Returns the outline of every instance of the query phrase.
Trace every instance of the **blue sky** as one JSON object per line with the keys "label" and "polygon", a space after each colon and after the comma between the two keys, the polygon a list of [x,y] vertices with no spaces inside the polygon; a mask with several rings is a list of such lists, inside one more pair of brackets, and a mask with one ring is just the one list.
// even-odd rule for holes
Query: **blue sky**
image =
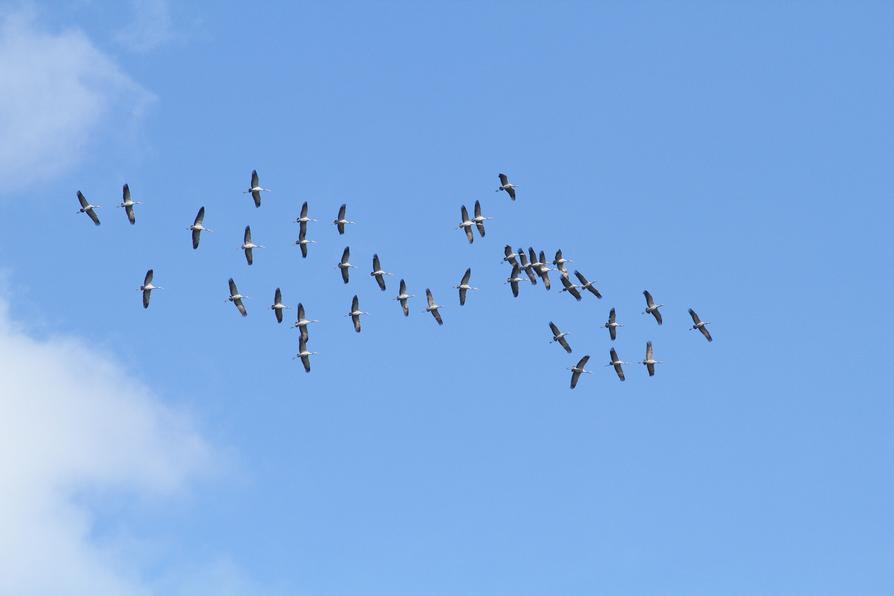
{"label": "blue sky", "polygon": [[[885,3],[432,3],[190,4],[147,0],[131,3],[14,3],[3,8],[0,79],[17,92],[0,99],[0,170],[9,184],[0,193],[6,235],[0,250],[5,309],[0,327],[2,418],[17,421],[16,432],[0,442],[8,488],[0,550],[10,566],[0,587],[18,594],[468,594],[889,594],[894,588],[894,418],[884,341],[892,329],[883,307],[892,290],[891,199],[894,9]],[[500,259],[504,244],[563,252],[604,291],[581,301],[525,284],[513,300]],[[289,305],[303,302],[311,319],[312,374],[293,361],[298,334],[275,322],[268,306],[278,285]],[[663,362],[654,378],[630,364],[624,384],[605,365],[611,345],[601,325],[613,305],[625,326],[615,344],[623,360],[641,360],[647,339]],[[460,206],[477,200],[492,217],[486,237],[469,246],[457,228]],[[298,207],[311,204],[310,256],[302,261],[295,245]],[[202,204],[212,233],[192,252],[187,227]],[[141,204],[134,227],[114,206],[126,181]],[[254,167],[271,190],[258,210],[242,192]],[[137,287],[150,266],[163,290],[143,312]],[[102,206],[100,228],[75,213],[77,189]],[[265,248],[248,268],[238,247],[246,224]],[[374,251],[394,275],[383,294],[367,274]],[[248,298],[246,320],[224,301],[231,275]],[[643,288],[665,304],[663,327],[641,313]],[[355,292],[370,315],[358,336],[345,316]],[[586,352],[593,372],[570,392],[567,369]],[[441,329],[422,311],[426,286],[446,308]],[[402,276],[416,295],[407,320],[392,299]],[[713,344],[688,330],[690,305],[712,324]],[[453,288],[467,266],[478,290],[460,308]],[[549,343],[549,320],[571,332],[572,356]],[[346,244],[358,268],[344,287],[334,266]],[[330,223],[342,201],[357,224],[340,238]],[[494,191],[501,170],[520,185],[516,204]],[[44,536],[33,554],[20,547]]]}

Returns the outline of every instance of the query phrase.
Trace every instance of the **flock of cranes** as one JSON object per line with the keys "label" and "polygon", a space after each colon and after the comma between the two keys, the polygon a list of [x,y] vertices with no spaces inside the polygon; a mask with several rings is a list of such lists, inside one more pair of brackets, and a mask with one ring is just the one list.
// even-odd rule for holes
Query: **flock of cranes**
{"label": "flock of cranes", "polygon": [[[510,276],[506,280],[514,297],[518,297],[521,285],[526,280],[533,286],[540,281],[546,290],[551,290],[550,272],[557,272],[562,286],[561,293],[567,293],[579,302],[587,291],[599,300],[603,295],[593,282],[576,268],[573,273],[576,283],[572,279],[566,266],[574,261],[565,257],[560,248],[549,262],[543,249],[538,252],[532,247],[515,249],[505,244],[502,262],[511,266]],[[310,357],[317,353],[308,350],[309,325],[320,321],[307,318],[304,305],[297,304],[297,317],[291,328],[299,329],[299,347],[293,359],[300,359],[306,372],[311,370]],[[461,205],[461,219],[457,229],[462,229],[470,245],[474,241],[474,230],[483,238],[486,234],[485,223],[493,218],[483,215],[481,203],[476,200],[471,218],[465,205]],[[309,245],[317,242],[307,238],[308,224],[319,220],[309,217],[309,204],[305,201],[295,222],[299,224],[299,239],[294,243],[300,247],[302,258],[307,258]],[[191,233],[193,250],[199,249],[202,232],[213,232],[204,225],[205,209],[202,205],[188,229]],[[149,268],[139,289],[144,309],[149,309],[152,292],[163,288],[153,284],[154,270]],[[383,269],[379,255],[373,254],[370,274],[381,291],[386,291],[386,277],[394,274]],[[253,241],[251,227],[246,225],[241,246],[248,266],[254,263],[254,249],[265,248]],[[471,285],[472,270],[468,267],[454,289],[458,290],[460,306],[465,305],[468,293],[480,289]],[[136,224],[135,206],[143,203],[133,200],[128,185],[124,183],[122,201],[119,206],[123,208],[130,224]],[[262,193],[271,191],[261,186],[258,172],[252,169],[250,186],[243,194],[250,194],[257,209],[261,206]],[[349,284],[352,265],[350,247],[346,245],[336,266],[344,284]],[[660,327],[664,323],[660,309],[665,305],[656,303],[649,290],[644,290],[645,306],[644,315],[651,315]],[[557,343],[569,354],[574,352],[568,340],[570,333],[561,330],[556,323],[550,320],[551,343]],[[248,313],[234,278],[228,281],[229,294],[227,298],[244,318]],[[354,294],[349,312],[345,316],[350,317],[355,331],[359,334],[362,330],[361,317],[368,314],[360,308],[360,298]],[[91,204],[82,192],[78,191],[79,213],[85,213],[98,227],[101,223],[96,211],[101,206]],[[406,281],[400,278],[398,295],[393,298],[398,302],[405,317],[410,315],[409,300],[416,296],[408,292]],[[281,289],[276,287],[271,307],[277,323],[283,323],[285,310],[291,309],[283,301]],[[425,288],[426,304],[424,311],[431,314],[439,326],[444,324],[440,309],[430,288]],[[571,390],[576,387],[581,375],[592,373],[586,368],[591,356],[585,355],[571,368]],[[645,358],[637,363],[646,366],[649,377],[654,376],[656,365],[662,362],[655,359],[652,341],[646,341]],[[610,361],[605,365],[612,367],[620,380],[625,381],[624,365],[631,364],[620,359],[614,346],[609,349]],[[689,329],[699,331],[709,343],[713,340],[707,325],[693,309],[688,309],[693,324]],[[624,325],[617,321],[616,311],[613,306],[604,325],[612,342],[617,339],[618,329]],[[356,223],[347,219],[347,204],[342,204],[333,223],[340,235],[345,235],[346,226]],[[498,192],[503,191],[515,202],[518,187],[510,182],[506,174],[500,173]]]}

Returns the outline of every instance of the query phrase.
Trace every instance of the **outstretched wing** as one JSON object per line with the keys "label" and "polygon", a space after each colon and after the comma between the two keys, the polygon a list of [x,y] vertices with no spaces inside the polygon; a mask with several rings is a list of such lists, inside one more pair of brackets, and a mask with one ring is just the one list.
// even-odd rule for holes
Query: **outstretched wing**
{"label": "outstretched wing", "polygon": [[146,273],[144,278],[144,282],[143,284],[144,286],[149,284],[152,282],[154,275],[154,271],[153,269],[149,269]]}
{"label": "outstretched wing", "polygon": [[303,243],[299,245],[301,250],[302,258],[306,258],[308,249],[307,244]]}
{"label": "outstretched wing", "polygon": [[658,325],[662,325],[663,322],[661,313],[660,313],[659,309],[655,308],[655,309],[651,311],[656,320],[658,324]]}
{"label": "outstretched wing", "polygon": [[253,264],[253,249],[251,248],[245,248],[244,251],[246,259],[246,260],[249,266]]}
{"label": "outstretched wing", "polygon": [[203,205],[198,211],[194,220],[194,225],[201,225],[203,222],[205,214],[205,208]]}
{"label": "outstretched wing", "polygon": [[125,211],[128,219],[131,225],[135,224],[135,218],[134,207],[131,205],[125,205]]}
{"label": "outstretched wing", "polygon": [[192,241],[193,249],[197,249],[199,245],[200,241],[200,230],[193,230],[192,233]]}
{"label": "outstretched wing", "polygon": [[340,263],[345,264],[349,262],[350,256],[350,248],[346,247],[343,252]]}
{"label": "outstretched wing", "polygon": [[260,207],[261,203],[261,193],[258,191],[252,191],[251,194],[253,199],[256,206],[256,207]]}
{"label": "outstretched wing", "polygon": [[238,294],[238,290],[236,285],[233,279],[231,277],[228,281],[230,296],[234,296]]}
{"label": "outstretched wing", "polygon": [[701,321],[697,313],[691,308],[689,308],[688,311],[691,317],[693,322],[695,326],[700,325]]}
{"label": "outstretched wing", "polygon": [[443,321],[439,311],[438,309],[432,309],[431,312],[433,316],[439,325],[443,325]]}
{"label": "outstretched wing", "polygon": [[400,298],[399,301],[405,316],[408,316],[409,314],[408,300],[405,298]]}
{"label": "outstretched wing", "polygon": [[360,333],[361,331],[361,325],[360,316],[358,315],[353,315],[353,313],[351,317],[355,331],[355,332]]}
{"label": "outstretched wing", "polygon": [[278,323],[282,323],[283,319],[283,316],[282,309],[273,309],[275,314],[275,317]]}
{"label": "outstretched wing", "polygon": [[252,170],[251,179],[251,188],[254,188],[259,187],[259,178],[258,174],[256,170]]}
{"label": "outstretched wing", "polygon": [[509,182],[508,180],[508,176],[503,173],[498,174],[501,186],[505,186]]}
{"label": "outstretched wing", "polygon": [[712,342],[712,337],[706,325],[703,325],[699,327],[699,329],[704,336],[707,340],[707,341]]}
{"label": "outstretched wing", "polygon": [[377,254],[374,254],[373,259],[373,270],[372,268],[373,274],[381,269],[380,262],[379,258]]}
{"label": "outstretched wing", "polygon": [[647,307],[651,309],[654,305],[654,301],[652,296],[649,291],[645,290],[643,292],[646,301]]}
{"label": "outstretched wing", "polygon": [[235,306],[243,317],[247,316],[247,311],[245,307],[241,298],[234,300],[234,302]]}
{"label": "outstretched wing", "polygon": [[384,278],[384,276],[380,274],[374,276],[377,283],[380,289],[380,290],[384,291],[386,290],[386,286]]}
{"label": "outstretched wing", "polygon": [[142,295],[142,300],[144,309],[148,308],[149,307],[151,291],[149,290],[143,290]]}
{"label": "outstretched wing", "polygon": [[559,337],[558,343],[564,348],[567,353],[571,353],[572,349],[569,344],[566,338],[564,336],[560,338]]}
{"label": "outstretched wing", "polygon": [[302,205],[300,213],[300,218],[304,219],[305,218],[307,217],[308,211],[308,202],[305,201]]}
{"label": "outstretched wing", "polygon": [[434,305],[434,301],[433,296],[430,290],[427,287],[426,292],[426,297],[428,306],[430,307]]}
{"label": "outstretched wing", "polygon": [[349,268],[345,267],[341,269],[341,274],[343,281],[345,284],[349,283]]}
{"label": "outstretched wing", "polygon": [[251,233],[250,226],[246,226],[244,232],[244,243],[246,244],[251,243]]}
{"label": "outstretched wing", "polygon": [[468,267],[464,274],[461,281],[461,285],[467,285],[470,279],[471,273],[471,269],[469,268]]}
{"label": "outstretched wing", "polygon": [[81,191],[77,191],[77,197],[80,204],[82,208],[84,208],[88,207],[89,203],[86,199],[86,198]]}
{"label": "outstretched wing", "polygon": [[359,299],[357,295],[354,295],[354,296],[352,300],[352,308],[351,306],[352,312],[360,311],[359,310]]}

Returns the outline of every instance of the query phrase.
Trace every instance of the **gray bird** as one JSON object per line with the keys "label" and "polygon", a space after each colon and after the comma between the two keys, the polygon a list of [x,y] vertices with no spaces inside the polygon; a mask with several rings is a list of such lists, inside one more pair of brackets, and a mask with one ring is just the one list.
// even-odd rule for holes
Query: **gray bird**
{"label": "gray bird", "polygon": [[96,226],[100,225],[100,221],[95,211],[95,210],[101,207],[98,205],[91,205],[81,191],[77,191],[77,197],[81,207],[78,211],[78,213],[86,213]]}
{"label": "gray bird", "polygon": [[131,225],[135,224],[135,219],[134,206],[138,204],[142,204],[142,202],[132,200],[131,193],[128,184],[123,184],[123,200],[118,206],[124,208],[128,219]]}
{"label": "gray bird", "polygon": [[560,280],[563,286],[562,292],[566,292],[573,296],[579,302],[582,298],[577,285],[573,284],[567,276],[561,276]]}
{"label": "gray bird", "polygon": [[346,247],[343,252],[341,260],[337,266],[341,271],[341,275],[344,283],[347,284],[349,281],[349,268],[355,267],[349,263],[350,255],[350,248]]}
{"label": "gray bird", "polygon": [[618,377],[621,381],[625,381],[625,376],[623,370],[622,365],[627,363],[620,360],[615,349],[611,347],[610,352],[611,361],[605,366],[612,366],[614,369]]}
{"label": "gray bird", "polygon": [[338,217],[332,223],[336,225],[339,235],[344,234],[345,230],[345,225],[357,223],[346,219],[346,204],[342,204],[339,209],[338,213]]}
{"label": "gray bird", "polygon": [[564,348],[567,353],[571,353],[572,349],[567,340],[568,333],[560,331],[560,329],[550,320],[549,326],[553,336],[551,343],[558,343]]}
{"label": "gray bird", "polygon": [[645,358],[640,362],[647,367],[648,372],[649,376],[654,376],[655,372],[655,365],[662,362],[654,359],[653,352],[653,346],[651,341],[647,341]]}
{"label": "gray bird", "polygon": [[318,320],[311,320],[306,318],[305,309],[302,303],[297,304],[297,317],[295,323],[293,323],[292,328],[298,328],[300,331],[300,336],[306,340],[308,339],[308,324],[319,322]]}
{"label": "gray bird", "polygon": [[558,271],[560,271],[563,275],[567,276],[566,263],[573,262],[573,260],[564,258],[560,248],[556,253],[554,258],[553,263]]}
{"label": "gray bird", "polygon": [[659,308],[664,304],[658,304],[656,305],[650,292],[644,289],[643,294],[645,298],[647,307],[643,314],[652,314],[657,321],[658,325],[662,325],[662,317]]}
{"label": "gray bird", "polygon": [[382,270],[379,257],[374,253],[372,265],[372,272],[369,274],[374,277],[379,287],[383,291],[387,290],[384,279],[384,275],[392,275],[394,274]]}
{"label": "gray bird", "polygon": [[404,315],[407,316],[409,315],[408,299],[415,296],[407,293],[407,287],[404,279],[401,279],[399,286],[399,293],[394,299],[398,301],[402,308]]}
{"label": "gray bird", "polygon": [[453,287],[459,290],[459,295],[460,305],[464,305],[466,300],[467,291],[472,290],[478,290],[478,288],[470,286],[469,282],[471,275],[471,269],[467,268],[459,284]]}
{"label": "gray bird", "polygon": [[474,207],[474,216],[472,220],[475,224],[479,233],[480,237],[485,237],[485,229],[484,222],[493,218],[491,217],[487,217],[482,215],[482,211],[480,201],[476,200]]}
{"label": "gray bird", "polygon": [[500,185],[496,191],[504,191],[510,196],[511,200],[516,201],[516,186],[510,183],[506,174],[500,173],[498,176],[500,181]]}
{"label": "gray bird", "polygon": [[275,317],[278,323],[282,323],[283,319],[283,310],[290,308],[282,303],[282,294],[280,288],[276,288],[275,291],[274,301],[270,308],[274,311]]}
{"label": "gray bird", "polygon": [[443,321],[439,311],[442,307],[436,303],[430,290],[431,289],[426,288],[426,295],[427,303],[426,312],[430,312],[435,319],[439,325],[443,325]]}
{"label": "gray bird", "polygon": [[613,307],[610,309],[608,321],[604,325],[605,328],[609,329],[611,339],[613,342],[616,338],[617,328],[619,327],[623,327],[623,324],[616,322],[616,315],[615,308]]}
{"label": "gray bird", "polygon": [[357,333],[361,333],[361,322],[360,317],[369,313],[360,310],[359,305],[359,300],[357,295],[354,295],[352,301],[351,310],[347,316],[350,316],[352,320],[354,328]]}
{"label": "gray bird", "polygon": [[243,317],[247,316],[247,311],[243,303],[243,299],[248,297],[240,294],[234,281],[231,277],[228,281],[230,295],[227,299],[227,301],[232,302]]}
{"label": "gray bird", "polygon": [[697,313],[691,308],[688,311],[694,323],[690,330],[699,330],[708,342],[712,342],[712,337],[707,327],[707,325],[710,323],[701,321]]}
{"label": "gray bird", "polygon": [[501,262],[507,262],[511,266],[516,266],[517,264],[516,254],[515,253],[510,245],[505,245],[504,250],[504,257]]}
{"label": "gray bird", "polygon": [[256,170],[252,170],[250,187],[244,191],[244,194],[250,193],[257,208],[261,206],[261,192],[270,192],[270,189],[266,188],[260,186],[258,174]]}
{"label": "gray bird", "polygon": [[308,245],[312,243],[316,243],[316,240],[310,240],[306,238],[306,231],[306,229],[299,230],[299,239],[294,243],[300,247],[301,253],[303,258],[306,258],[308,253]]}
{"label": "gray bird", "polygon": [[317,222],[319,220],[312,218],[311,219],[308,215],[309,206],[306,200],[302,205],[299,216],[296,220],[296,223],[299,223],[299,236],[305,236],[307,229],[307,223],[311,221]]}
{"label": "gray bird", "polygon": [[292,359],[300,359],[304,367],[305,371],[309,373],[311,369],[309,357],[318,353],[307,350],[307,338],[303,336],[299,338],[299,351]]}
{"label": "gray bird", "polygon": [[463,230],[470,244],[474,242],[474,237],[472,229],[476,224],[470,219],[465,204],[461,208],[461,223],[456,227]]}
{"label": "gray bird", "polygon": [[601,299],[602,295],[592,282],[591,282],[581,273],[577,270],[575,270],[574,273],[580,283],[579,287],[583,290],[588,290],[599,299]]}
{"label": "gray bird", "polygon": [[591,374],[591,371],[588,371],[584,368],[590,358],[590,355],[585,355],[579,360],[577,364],[569,369],[572,371],[571,381],[570,386],[573,390],[576,386],[581,374]]}
{"label": "gray bird", "polygon": [[553,270],[548,266],[546,260],[544,251],[540,251],[538,260],[540,264],[540,266],[537,271],[540,276],[544,286],[546,290],[550,290],[551,288],[550,278],[549,277],[548,272]]}
{"label": "gray bird", "polygon": [[252,238],[250,226],[246,226],[244,232],[244,240],[241,246],[241,248],[244,252],[246,260],[249,266],[253,264],[253,248],[265,248],[262,245],[256,244],[252,241]]}
{"label": "gray bird", "polygon": [[200,241],[200,235],[202,231],[212,232],[214,231],[203,226],[203,222],[205,214],[205,209],[203,205],[197,213],[193,224],[187,228],[192,232],[192,245],[194,250],[198,248]]}
{"label": "gray bird", "polygon": [[523,280],[520,276],[520,269],[518,264],[513,264],[512,272],[510,276],[505,283],[510,285],[514,297],[518,297],[519,289],[519,282]]}
{"label": "gray bird", "polygon": [[528,261],[527,257],[524,250],[520,248],[518,251],[518,258],[521,268],[523,268],[529,279],[532,285],[536,285],[537,276],[532,265]]}
{"label": "gray bird", "polygon": [[145,275],[143,284],[138,288],[142,293],[142,301],[144,309],[149,308],[150,299],[152,290],[159,289],[163,289],[162,287],[153,285],[154,269],[149,269]]}

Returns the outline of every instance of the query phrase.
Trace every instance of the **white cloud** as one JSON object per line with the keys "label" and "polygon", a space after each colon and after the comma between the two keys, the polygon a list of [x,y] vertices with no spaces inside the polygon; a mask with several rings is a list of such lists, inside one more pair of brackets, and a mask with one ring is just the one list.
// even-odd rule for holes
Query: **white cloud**
{"label": "white cloud", "polygon": [[139,52],[150,51],[173,39],[173,20],[171,15],[170,6],[167,0],[131,0],[133,15],[130,23],[116,35],[116,40],[125,48]]}
{"label": "white cloud", "polygon": [[81,31],[72,29],[54,33],[40,30],[36,25],[32,13],[19,11],[0,17],[0,104],[0,179],[4,180],[3,191],[17,191],[37,179],[45,180],[66,171],[78,162],[83,151],[103,127],[126,129],[138,121],[153,96],[133,81],[107,56],[97,49]]}
{"label": "white cloud", "polygon": [[96,492],[122,494],[164,500],[185,491],[193,480],[211,465],[213,452],[184,414],[166,405],[144,385],[132,379],[115,359],[74,338],[35,339],[11,321],[5,305],[0,301],[0,483],[0,594],[33,595],[138,595],[150,593],[149,582],[139,577],[139,565],[127,560],[113,545],[95,536],[94,517],[82,494]]}

